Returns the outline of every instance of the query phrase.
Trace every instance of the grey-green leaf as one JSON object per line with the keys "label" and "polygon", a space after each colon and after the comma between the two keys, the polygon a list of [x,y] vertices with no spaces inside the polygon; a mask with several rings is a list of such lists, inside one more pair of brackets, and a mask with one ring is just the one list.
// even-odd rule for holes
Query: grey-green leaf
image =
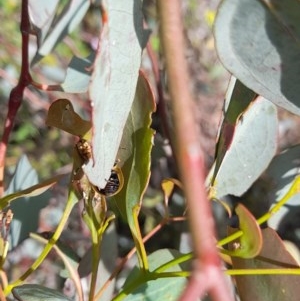
{"label": "grey-green leaf", "polygon": [[[12,248],[16,247],[19,243],[27,237],[29,232],[36,231],[38,226],[39,213],[41,209],[47,205],[50,197],[50,193],[46,191],[55,184],[64,175],[59,175],[38,184],[38,177],[36,172],[32,167],[27,157],[23,155],[17,165],[13,179],[12,179],[8,188],[5,192],[5,196],[0,199],[0,209],[2,209],[9,205],[13,212],[14,216],[10,228],[10,233],[9,240],[11,249]],[[12,202],[17,199],[19,200],[16,202]]]}
{"label": "grey-green leaf", "polygon": [[209,180],[212,185],[214,185],[215,179],[227,150],[228,150],[231,144],[236,126],[240,117],[243,113],[249,107],[251,103],[258,95],[252,91],[245,86],[238,80],[232,76],[228,87],[225,99],[224,108],[224,114],[222,123],[220,127],[216,148],[215,157],[215,164],[213,172],[213,176],[209,175]]}
{"label": "grey-green leaf", "polygon": [[240,118],[237,124],[231,144],[225,155],[217,173],[214,186],[213,187],[215,192],[214,197],[219,198],[225,195],[230,194],[238,196],[242,195],[254,182],[268,166],[270,162],[275,154],[277,145],[277,112],[275,104],[259,96],[250,106]]}
{"label": "grey-green leaf", "polygon": [[14,288],[13,288],[12,292],[15,298],[20,301],[71,301],[71,299],[70,299],[61,293],[53,289],[48,288],[40,285],[32,284],[26,284],[24,285],[18,286]]}
{"label": "grey-green leaf", "polygon": [[[178,299],[182,292],[186,284],[187,279],[183,277],[170,277],[168,278],[160,278],[155,280],[147,281],[132,292],[124,299],[127,301],[140,301],[145,300],[152,301],[163,300],[174,301]],[[165,263],[172,260],[182,254],[176,250],[168,249],[161,249],[149,255],[148,259],[149,261],[149,267],[151,272]],[[142,272],[136,267],[129,276],[124,286],[125,288],[127,284],[132,284],[137,278],[141,279],[144,277]],[[180,263],[182,264],[175,265],[171,268],[170,268],[165,272],[189,270],[189,263]]]}
{"label": "grey-green leaf", "polygon": [[96,58],[90,84],[89,91],[93,109],[92,115],[93,123],[93,137],[92,141],[93,153],[93,160],[90,160],[84,168],[84,170],[91,183],[100,188],[104,188],[109,177],[116,158],[123,132],[124,127],[127,119],[134,99],[141,60],[141,56],[144,39],[142,5],[142,0],[109,0],[107,3],[108,22],[104,25],[101,36],[99,49]]}
{"label": "grey-green leaf", "polygon": [[215,35],[217,51],[222,62],[229,71],[249,88],[278,105],[296,114],[300,114],[300,87],[299,83],[300,71],[300,55],[299,40],[300,36],[299,32],[300,24],[300,3],[296,0],[275,0],[271,1],[263,0],[226,0],[222,1],[217,14],[214,31]]}
{"label": "grey-green leaf", "polygon": [[92,64],[94,59],[94,52],[86,58],[79,58],[74,56],[69,64],[64,82],[61,86],[62,90],[68,93],[83,93],[87,92],[90,79],[91,71]]}
{"label": "grey-green leaf", "polygon": [[141,74],[138,81],[135,98],[131,109],[124,129],[120,147],[117,158],[120,160],[119,165],[121,167],[124,178],[124,187],[117,195],[113,197],[123,217],[129,224],[132,231],[135,228],[133,216],[133,210],[136,205],[140,205],[150,177],[151,151],[154,132],[150,127],[152,120],[152,114],[155,109],[154,95],[153,94],[148,81],[142,73]]}
{"label": "grey-green leaf", "polygon": [[[275,204],[285,196],[291,187],[297,176],[299,176],[300,164],[299,156],[300,152],[300,144],[286,150],[276,156],[272,161],[270,165],[266,171],[266,175],[267,175],[270,182],[269,189],[269,199],[272,200]],[[279,211],[271,217],[268,221],[268,225],[274,229],[278,229],[280,223],[285,215],[290,211],[297,214],[297,209],[295,209],[299,207],[299,198],[300,194],[299,193],[292,196],[288,201],[285,206],[281,207]]]}
{"label": "grey-green leaf", "polygon": [[43,57],[49,54],[58,42],[62,40],[66,35],[73,31],[76,26],[78,25],[85,15],[90,5],[90,0],[70,0],[65,6],[61,13],[59,15],[54,25],[53,24],[51,29],[45,38],[40,44],[36,56],[32,59],[32,64],[38,61]]}
{"label": "grey-green leaf", "polygon": [[46,35],[47,35],[52,22],[55,16],[55,11],[57,7],[59,0],[46,1],[34,0],[29,0],[28,3],[28,9],[30,18],[30,22],[37,32],[38,39],[38,43],[41,43],[44,39]]}

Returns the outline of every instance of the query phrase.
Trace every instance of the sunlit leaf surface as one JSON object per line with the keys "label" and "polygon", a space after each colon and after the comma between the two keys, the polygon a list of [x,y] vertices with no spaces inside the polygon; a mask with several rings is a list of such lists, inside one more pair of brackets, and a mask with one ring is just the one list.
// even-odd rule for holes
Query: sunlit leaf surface
{"label": "sunlit leaf surface", "polygon": [[300,53],[299,48],[300,34],[300,3],[296,0],[263,0],[259,1],[247,0],[226,0],[221,2],[216,18],[215,27],[215,34],[217,51],[222,62],[229,71],[249,88],[278,105],[296,114],[300,114],[300,87],[299,83],[300,69]]}
{"label": "sunlit leaf surface", "polygon": [[214,197],[219,198],[225,195],[230,194],[238,196],[242,195],[254,182],[268,166],[270,162],[275,154],[277,146],[277,113],[276,106],[269,101],[261,97],[257,97],[240,117],[235,129],[231,143],[223,159],[216,176],[214,186]]}
{"label": "sunlit leaf surface", "polygon": [[93,161],[88,162],[84,169],[87,176],[92,184],[100,188],[104,188],[114,165],[126,122],[134,99],[141,60],[142,49],[144,45],[143,26],[142,1],[132,0],[123,0],[121,1],[109,0],[106,7],[108,18],[108,22],[104,24],[100,40],[100,45],[93,68],[93,72],[89,89],[90,98],[92,103],[93,110],[92,114],[93,128],[93,136],[92,140],[93,154]]}

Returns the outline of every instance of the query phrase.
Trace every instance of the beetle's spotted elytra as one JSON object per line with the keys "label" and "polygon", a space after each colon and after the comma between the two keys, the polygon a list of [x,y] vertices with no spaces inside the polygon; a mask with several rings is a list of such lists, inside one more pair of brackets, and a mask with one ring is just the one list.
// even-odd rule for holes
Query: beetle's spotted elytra
{"label": "beetle's spotted elytra", "polygon": [[85,163],[91,159],[92,157],[92,149],[91,145],[87,140],[81,139],[76,143],[76,147],[78,151],[78,152],[83,159]]}
{"label": "beetle's spotted elytra", "polygon": [[113,168],[112,168],[110,177],[109,178],[105,187],[101,189],[97,189],[98,192],[103,195],[107,197],[110,197],[115,195],[120,192],[120,191],[123,187],[124,183],[124,180],[122,172],[119,166],[118,166],[116,162]]}
{"label": "beetle's spotted elytra", "polygon": [[[94,185],[95,191],[104,196],[108,197],[113,196],[119,192],[122,188],[124,183],[124,180],[122,172],[120,168],[117,164],[117,162],[115,162],[115,163],[112,169],[111,168],[111,173],[109,178],[106,183],[105,187],[100,189]],[[92,146],[87,140],[81,139],[76,143],[76,148],[79,154],[82,158],[85,164],[86,163],[93,157],[92,150]]]}

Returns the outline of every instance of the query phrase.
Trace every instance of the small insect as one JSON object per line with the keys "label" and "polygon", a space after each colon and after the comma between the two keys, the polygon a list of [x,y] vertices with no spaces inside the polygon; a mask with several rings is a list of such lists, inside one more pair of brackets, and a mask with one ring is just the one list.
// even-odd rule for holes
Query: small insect
{"label": "small insect", "polygon": [[103,195],[107,197],[109,197],[115,195],[122,189],[124,182],[124,180],[123,175],[121,169],[117,166],[116,162],[115,164],[112,170],[111,169],[111,174],[107,182],[106,186],[102,189],[98,189],[98,192]]}
{"label": "small insect", "polygon": [[84,162],[85,162],[89,161],[92,157],[92,149],[91,145],[87,140],[81,139],[76,143],[76,147],[81,157],[83,158]]}
{"label": "small insect", "polygon": [[[111,174],[104,188],[100,189],[94,185],[94,189],[99,193],[107,197],[108,197],[112,196],[116,194],[122,189],[124,182],[123,175],[121,170],[117,165],[115,162],[114,166],[111,171]],[[84,161],[84,163],[87,163],[92,157],[92,146],[87,140],[81,139],[76,143],[76,147],[78,151],[78,152]]]}

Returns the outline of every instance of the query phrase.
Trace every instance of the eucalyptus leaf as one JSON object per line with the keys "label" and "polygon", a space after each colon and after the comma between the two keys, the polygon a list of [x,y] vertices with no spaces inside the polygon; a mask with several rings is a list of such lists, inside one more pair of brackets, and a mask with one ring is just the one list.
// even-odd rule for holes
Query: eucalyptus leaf
{"label": "eucalyptus leaf", "polygon": [[112,198],[116,203],[124,219],[127,220],[132,230],[134,229],[133,212],[134,207],[141,204],[141,201],[149,180],[150,174],[150,165],[152,144],[154,132],[150,127],[152,119],[151,120],[151,115],[155,109],[154,97],[148,82],[142,73],[138,81],[135,98],[125,126],[117,158],[119,160],[118,164],[121,168],[124,179],[124,185],[122,190],[117,195]]}
{"label": "eucalyptus leaf", "polygon": [[63,177],[66,175],[62,174],[54,177],[32,186],[26,189],[13,193],[5,195],[4,197],[0,199],[0,208],[3,208],[10,204],[13,200],[23,197],[30,197],[37,196],[43,193],[51,187],[56,183]]}
{"label": "eucalyptus leaf", "polygon": [[[241,300],[246,301],[285,301],[295,301],[299,300],[300,291],[299,280],[299,276],[293,275],[281,275],[276,275],[247,275],[235,276],[237,287]],[[279,273],[279,268],[299,268],[298,264],[289,252],[288,252],[280,238],[275,231],[269,228],[267,228],[262,230],[263,242],[263,246],[261,251],[257,257],[252,259],[245,259],[236,257],[232,257],[233,269],[277,269]]]}
{"label": "eucalyptus leaf", "polygon": [[7,190],[5,191],[5,195],[11,194],[28,188],[38,183],[38,176],[36,171],[31,165],[26,155],[22,155],[19,160],[16,167],[12,180],[11,180]]}
{"label": "eucalyptus leaf", "polygon": [[[130,292],[124,300],[129,301],[147,300],[151,301],[162,300],[178,300],[178,299],[186,285],[187,279],[183,277],[179,277],[159,278],[154,280],[148,281],[142,271],[137,268],[134,268],[124,285],[124,289],[125,287],[134,285],[135,281],[142,283],[140,286],[137,287],[134,291]],[[157,251],[156,251],[148,256],[149,262],[149,266],[150,272],[158,268],[162,265],[180,256],[182,254],[176,250],[168,249],[162,249]],[[189,263],[182,263],[173,265],[164,272],[187,271],[190,269]],[[145,279],[145,282],[143,283],[142,279]]]}
{"label": "eucalyptus leaf", "polygon": [[68,93],[83,93],[87,92],[91,74],[93,60],[95,55],[93,53],[86,58],[79,58],[74,56],[71,61],[67,69],[65,80],[61,86],[62,90]]}
{"label": "eucalyptus leaf", "polygon": [[277,146],[277,113],[276,106],[262,97],[257,97],[240,117],[235,129],[231,143],[223,159],[215,178],[215,182],[212,188],[214,191],[213,197],[220,198],[225,195],[230,194],[237,196],[241,196],[254,182],[268,166],[270,162],[275,154]]}
{"label": "eucalyptus leaf", "polygon": [[74,108],[70,100],[66,99],[58,99],[52,103],[48,111],[46,122],[47,126],[53,126],[60,129],[65,131],[73,135],[88,139],[90,135],[91,127],[91,122],[83,119],[74,111]]}
{"label": "eucalyptus leaf", "polygon": [[57,6],[59,2],[59,0],[46,1],[34,0],[29,0],[28,3],[28,8],[30,20],[31,24],[37,32],[38,42],[40,45],[45,38],[45,37],[48,33],[50,27],[55,16]]}
{"label": "eucalyptus leaf", "polygon": [[[237,215],[239,219],[239,229],[243,231],[243,233],[239,240],[239,242],[231,245],[232,252],[228,255],[244,258],[253,258],[257,256],[260,252],[262,248],[262,235],[260,227],[255,218],[246,207],[239,203],[235,210]],[[237,230],[231,230],[230,234],[234,233]]]}
{"label": "eucalyptus leaf", "polygon": [[300,86],[298,82],[300,75],[300,50],[299,52],[300,4],[298,0],[260,0],[224,0],[220,4],[216,18],[214,30],[217,50],[219,57],[226,68],[236,77],[248,87],[260,95],[280,106],[296,114],[300,115]]}
{"label": "eucalyptus leaf", "polygon": [[141,61],[142,48],[145,46],[143,25],[142,0],[108,0],[105,7],[108,17],[108,21],[104,24],[101,35],[99,47],[93,67],[93,72],[89,89],[90,98],[92,103],[93,139],[92,137],[93,159],[88,162],[84,168],[86,174],[92,184],[102,189],[106,186],[106,180],[110,178],[111,169],[114,165],[124,129],[134,98],[139,72]]}
{"label": "eucalyptus leaf", "polygon": [[234,134],[236,126],[238,123],[240,118],[247,108],[251,103],[257,97],[256,93],[249,89],[238,80],[232,76],[228,87],[225,99],[224,108],[224,115],[221,127],[219,132],[217,144],[216,146],[215,163],[213,170],[213,174],[212,177],[210,172],[209,179],[212,185],[213,185],[221,164],[227,151],[230,147]]}
{"label": "eucalyptus leaf", "polygon": [[[266,171],[267,178],[269,185],[269,197],[273,202],[272,206],[282,199],[290,189],[297,176],[299,176],[300,164],[299,156],[300,152],[300,145],[297,145],[285,150],[276,156],[275,156],[270,165]],[[268,221],[269,226],[276,230],[278,229],[279,225],[283,218],[289,211],[293,211],[294,213],[299,212],[300,200],[300,193],[295,193],[297,194],[292,195],[285,205],[282,207],[280,209],[276,214],[272,215]]]}
{"label": "eucalyptus leaf", "polygon": [[35,56],[32,61],[32,65],[38,61],[43,57],[49,54],[56,45],[59,42],[68,34],[74,30],[77,25],[81,22],[87,11],[90,5],[90,0],[71,0],[66,4],[64,8],[58,16],[51,28],[51,29],[45,38],[40,45]]}
{"label": "eucalyptus leaf", "polygon": [[[19,243],[19,242],[28,237],[29,232],[37,231],[40,210],[46,206],[50,198],[50,194],[48,192],[49,188],[58,182],[64,175],[59,175],[37,184],[38,180],[37,174],[30,164],[26,156],[22,156],[17,165],[14,176],[12,179],[8,188],[5,192],[5,196],[0,199],[0,209],[2,210],[9,205],[14,215],[10,228],[10,233],[9,240],[10,248],[16,247]],[[15,200],[19,200],[16,202],[12,202]]]}
{"label": "eucalyptus leaf", "polygon": [[48,288],[40,285],[32,284],[26,284],[24,285],[18,286],[12,289],[12,292],[15,298],[20,301],[42,301],[40,300],[47,301],[70,301],[72,300],[61,293],[53,289]]}

